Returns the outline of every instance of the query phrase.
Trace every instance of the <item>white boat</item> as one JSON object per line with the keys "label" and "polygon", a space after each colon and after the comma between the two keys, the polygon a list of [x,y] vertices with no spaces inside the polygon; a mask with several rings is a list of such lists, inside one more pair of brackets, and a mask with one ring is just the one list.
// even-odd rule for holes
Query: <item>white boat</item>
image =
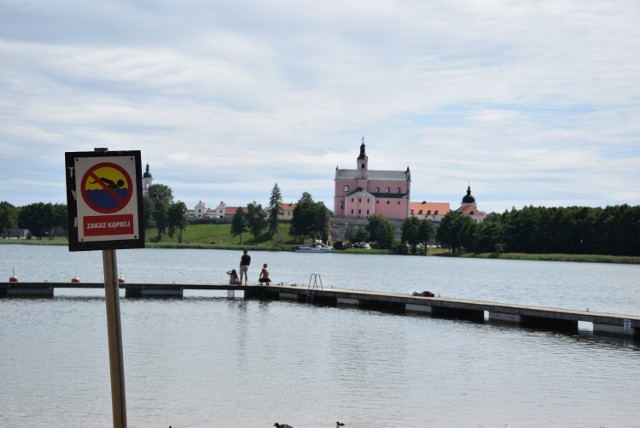
{"label": "white boat", "polygon": [[320,241],[317,241],[312,244],[307,246],[297,246],[296,252],[319,253],[326,253],[335,252],[335,249],[331,246],[325,244]]}

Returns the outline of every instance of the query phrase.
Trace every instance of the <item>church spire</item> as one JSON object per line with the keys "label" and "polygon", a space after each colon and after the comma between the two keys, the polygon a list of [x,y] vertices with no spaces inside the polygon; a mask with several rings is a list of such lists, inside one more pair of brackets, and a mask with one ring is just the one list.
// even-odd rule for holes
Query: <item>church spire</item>
{"label": "church spire", "polygon": [[365,148],[364,138],[363,136],[362,141],[360,148],[360,153],[357,159],[358,178],[366,178],[368,174],[367,172],[368,168],[368,156],[366,155]]}
{"label": "church spire", "polygon": [[360,154],[358,158],[358,160],[363,159],[367,159],[367,156],[365,152],[365,148],[364,137],[362,137],[362,142],[360,148]]}

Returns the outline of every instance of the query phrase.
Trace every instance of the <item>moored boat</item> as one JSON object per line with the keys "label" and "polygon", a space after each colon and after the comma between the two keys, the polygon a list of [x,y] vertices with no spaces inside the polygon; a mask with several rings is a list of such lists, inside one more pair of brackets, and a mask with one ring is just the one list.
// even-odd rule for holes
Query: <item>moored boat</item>
{"label": "moored boat", "polygon": [[335,252],[335,249],[331,246],[325,244],[320,241],[316,241],[312,244],[307,246],[302,245],[297,247],[296,252],[319,253],[326,253]]}

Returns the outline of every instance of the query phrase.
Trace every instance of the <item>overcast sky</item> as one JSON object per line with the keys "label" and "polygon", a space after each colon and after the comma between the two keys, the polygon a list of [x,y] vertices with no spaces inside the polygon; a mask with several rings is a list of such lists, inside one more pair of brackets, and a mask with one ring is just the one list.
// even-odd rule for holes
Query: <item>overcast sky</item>
{"label": "overcast sky", "polygon": [[108,0],[0,0],[0,199],[19,206],[37,202],[65,203],[64,153],[106,147],[112,150],[141,150],[143,163],[149,163],[155,182],[170,186],[175,198],[192,208],[200,199],[213,209],[222,199],[230,205],[267,204],[273,185],[278,182],[285,201],[297,201],[305,190],[332,209],[335,168],[354,168],[363,136],[371,170],[412,170],[411,200],[459,203],[469,184],[481,210],[492,213],[525,206],[601,206],[640,203],[640,2],[636,0],[435,1],[421,0],[288,1]]}

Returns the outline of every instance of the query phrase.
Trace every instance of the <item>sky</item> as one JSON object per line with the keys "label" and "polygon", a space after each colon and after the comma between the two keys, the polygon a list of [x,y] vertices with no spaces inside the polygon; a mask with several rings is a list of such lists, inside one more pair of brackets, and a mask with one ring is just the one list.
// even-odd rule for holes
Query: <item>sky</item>
{"label": "sky", "polygon": [[354,168],[363,137],[371,170],[411,170],[411,201],[447,202],[457,208],[469,185],[481,211],[498,212],[530,206],[602,206],[640,203],[640,3],[636,0],[519,0],[351,0],[300,1],[296,0],[100,0],[0,0],[0,199],[18,207],[37,202],[66,203],[64,152],[93,151],[95,147],[141,151],[143,166],[148,163],[155,183],[170,186],[175,199],[192,208],[201,200],[214,209],[221,200],[233,207],[256,201],[266,207],[274,184],[278,184],[285,202],[296,202],[306,191],[333,210],[335,168]]}

